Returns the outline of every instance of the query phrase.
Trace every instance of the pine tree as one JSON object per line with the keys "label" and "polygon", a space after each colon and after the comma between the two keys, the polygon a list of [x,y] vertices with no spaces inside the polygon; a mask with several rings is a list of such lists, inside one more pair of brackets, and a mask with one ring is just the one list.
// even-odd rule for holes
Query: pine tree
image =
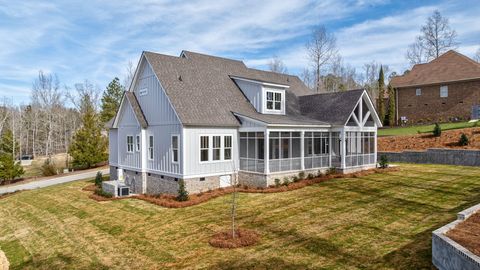
{"label": "pine tree", "polygon": [[382,125],[385,119],[384,96],[385,85],[384,80],[384,73],[383,68],[381,65],[379,73],[378,86],[378,109],[379,117],[382,123]]}
{"label": "pine tree", "polygon": [[395,105],[396,107],[395,96],[395,92],[393,86],[389,84],[388,86],[389,104],[389,114],[388,112],[389,118],[389,124],[390,126],[394,126],[395,124],[395,116],[396,110]]}
{"label": "pine tree", "polygon": [[24,174],[24,171],[19,162],[15,162],[13,154],[15,149],[15,153],[18,153],[18,145],[14,140],[12,131],[9,129],[5,129],[1,137],[0,146],[0,184],[4,181],[12,180]]}
{"label": "pine tree", "polygon": [[81,103],[82,121],[82,127],[74,134],[73,142],[69,150],[69,154],[73,157],[73,165],[83,168],[89,168],[102,161],[106,161],[108,157],[107,152],[107,140],[102,134],[102,129],[95,111],[94,105],[89,95],[85,95],[82,99]]}
{"label": "pine tree", "polygon": [[188,201],[189,199],[189,194],[187,190],[186,189],[185,185],[184,180],[180,180],[179,182],[179,186],[177,198],[176,197],[177,201]]}
{"label": "pine tree", "polygon": [[104,124],[114,117],[119,107],[125,88],[120,84],[119,80],[116,76],[109,84],[103,94],[101,101],[101,110],[100,119]]}

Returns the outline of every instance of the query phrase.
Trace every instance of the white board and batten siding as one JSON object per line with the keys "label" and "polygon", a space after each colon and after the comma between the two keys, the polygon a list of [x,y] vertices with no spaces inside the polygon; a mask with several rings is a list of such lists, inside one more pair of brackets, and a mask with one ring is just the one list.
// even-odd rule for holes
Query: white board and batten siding
{"label": "white board and batten siding", "polygon": [[[117,133],[118,135],[117,139],[118,145],[117,149],[118,153],[118,165],[130,168],[140,168],[141,164],[141,153],[138,151],[136,151],[135,141],[137,135],[140,135],[141,129],[139,124],[135,116],[132,108],[128,101],[129,100],[124,99],[124,103],[121,109],[119,117]],[[133,140],[134,152],[127,152],[127,136],[133,136]]]}
{"label": "white board and batten siding", "polygon": [[[144,59],[141,63],[137,80],[134,86],[133,90],[149,125],[146,131],[146,135],[147,151],[148,153],[149,139],[150,134],[154,136],[154,157],[152,161],[147,154],[147,171],[158,174],[166,173],[167,174],[180,176],[182,173],[182,126],[166,94],[148,62]],[[178,135],[179,141],[179,162],[173,162],[171,147],[171,139],[172,135]]]}
{"label": "white board and batten siding", "polygon": [[110,129],[109,134],[109,164],[113,166],[114,165],[118,165],[118,142],[117,137],[118,139],[118,133],[117,135],[118,130],[116,129]]}
{"label": "white board and batten siding", "polygon": [[[239,163],[238,158],[238,128],[215,128],[193,127],[184,127],[184,134],[185,138],[184,147],[186,148],[185,155],[185,173],[184,177],[187,178],[200,177],[212,175],[223,175],[231,173],[237,169]],[[200,137],[205,135],[210,136],[218,135],[222,137],[222,153],[223,151],[223,135],[232,135],[232,160],[211,161],[211,151],[210,154],[210,161],[206,162],[200,162]],[[209,139],[210,146],[213,140]]]}
{"label": "white board and batten siding", "polygon": [[262,112],[263,110],[263,89],[261,85],[257,83],[250,82],[241,80],[235,80],[235,82],[250,102],[255,108],[258,112]]}

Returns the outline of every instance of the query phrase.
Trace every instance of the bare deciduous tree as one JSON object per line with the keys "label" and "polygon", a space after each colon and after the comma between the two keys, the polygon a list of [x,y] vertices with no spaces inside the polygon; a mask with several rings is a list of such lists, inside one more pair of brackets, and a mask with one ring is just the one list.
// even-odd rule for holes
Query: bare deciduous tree
{"label": "bare deciduous tree", "polygon": [[443,53],[451,49],[456,49],[458,44],[456,40],[457,34],[455,30],[451,29],[448,19],[442,16],[437,9],[427,20],[426,24],[421,27],[421,34],[416,39],[415,43],[409,46],[406,56],[410,63],[420,63],[438,58]]}
{"label": "bare deciduous tree", "polygon": [[474,57],[475,61],[476,61],[480,63],[480,48],[478,48]]}
{"label": "bare deciduous tree", "polygon": [[300,74],[299,75],[299,76],[305,85],[313,91],[315,88],[315,81],[313,73],[308,68],[304,68]]}
{"label": "bare deciduous tree", "polygon": [[124,79],[123,85],[126,90],[128,90],[133,79],[135,73],[136,67],[133,63],[132,61],[129,61],[126,68],[126,75]]}
{"label": "bare deciduous tree", "polygon": [[269,70],[273,72],[282,73],[286,74],[288,71],[283,61],[277,56],[273,56],[271,60],[268,63]]}
{"label": "bare deciduous tree", "polygon": [[315,73],[315,88],[318,93],[321,87],[321,72],[325,67],[338,52],[336,45],[336,39],[333,34],[328,32],[324,26],[317,26],[312,33],[310,40],[306,43],[306,47],[309,59],[311,62]]}

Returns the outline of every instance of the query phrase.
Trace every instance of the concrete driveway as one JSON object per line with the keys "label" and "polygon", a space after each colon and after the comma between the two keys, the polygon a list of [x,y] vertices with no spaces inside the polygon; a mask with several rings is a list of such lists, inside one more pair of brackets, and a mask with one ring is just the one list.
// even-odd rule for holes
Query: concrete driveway
{"label": "concrete driveway", "polygon": [[78,180],[83,180],[95,177],[98,171],[101,171],[103,175],[109,174],[109,169],[101,169],[97,170],[89,170],[88,172],[72,174],[72,175],[61,176],[44,180],[40,180],[21,184],[3,187],[0,187],[0,195],[2,194],[9,193],[17,191],[25,190],[29,190],[46,187]]}

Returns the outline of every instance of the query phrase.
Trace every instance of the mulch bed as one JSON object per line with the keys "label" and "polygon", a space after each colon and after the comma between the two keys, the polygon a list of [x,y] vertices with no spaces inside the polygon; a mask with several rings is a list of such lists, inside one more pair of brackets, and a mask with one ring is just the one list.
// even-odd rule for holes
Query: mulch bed
{"label": "mulch bed", "polygon": [[221,248],[231,249],[236,248],[249,246],[257,243],[260,239],[259,234],[254,231],[250,230],[242,229],[235,229],[235,238],[233,238],[232,231],[227,231],[221,232],[214,234],[210,240],[209,239],[209,244],[214,247]]}
{"label": "mulch bed", "polygon": [[[441,137],[435,137],[431,134],[423,134],[403,136],[378,137],[378,151],[399,152],[407,150],[425,150],[429,148],[442,148],[465,149],[480,149],[480,128],[470,128],[442,131]],[[470,143],[466,146],[460,146],[458,142],[462,133],[466,134]]]}
{"label": "mulch bed", "polygon": [[447,236],[467,249],[476,255],[480,257],[480,212],[478,212],[459,224],[453,229],[447,232]]}
{"label": "mulch bed", "polygon": [[13,195],[16,194],[20,193],[22,191],[17,191],[13,192],[7,193],[0,195],[0,199],[3,199]]}
{"label": "mulch bed", "polygon": [[[164,194],[156,195],[151,195],[143,194],[125,197],[114,197],[108,198],[94,193],[88,196],[97,201],[109,201],[133,198],[142,200],[157,205],[169,208],[181,208],[196,205],[221,196],[229,194],[235,191],[246,193],[274,193],[291,191],[322,182],[334,178],[354,178],[361,177],[376,173],[381,173],[393,171],[397,171],[399,167],[391,167],[383,169],[378,168],[347,174],[336,174],[324,175],[311,179],[304,179],[297,182],[290,183],[288,186],[284,185],[278,186],[272,186],[264,188],[254,188],[246,186],[237,187],[221,188],[204,192],[189,195],[189,201],[177,201],[175,195]],[[82,190],[95,192],[97,188],[95,185],[90,185],[83,188]]]}

